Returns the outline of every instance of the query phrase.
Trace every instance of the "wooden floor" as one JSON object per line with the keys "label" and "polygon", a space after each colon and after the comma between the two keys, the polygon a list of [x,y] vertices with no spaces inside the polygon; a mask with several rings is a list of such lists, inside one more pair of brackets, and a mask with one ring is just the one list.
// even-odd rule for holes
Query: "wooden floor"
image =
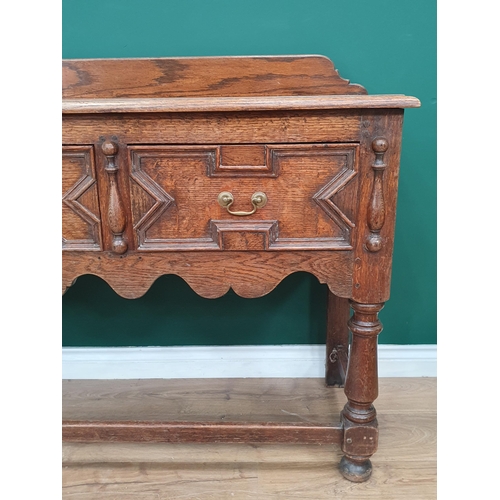
{"label": "wooden floor", "polygon": [[[83,444],[69,443],[63,444],[63,499],[82,500],[145,500],[306,499],[317,500],[337,498],[346,499],[423,500],[436,499],[436,378],[381,378],[380,395],[376,402],[380,433],[379,449],[372,459],[373,475],[366,483],[356,484],[344,480],[336,468],[342,455],[337,445],[162,444],[100,443]],[[338,422],[340,411],[345,402],[344,390],[327,388],[321,379],[262,379],[194,380],[63,381],[63,419],[180,420],[249,421],[249,414],[256,421],[281,421]]]}

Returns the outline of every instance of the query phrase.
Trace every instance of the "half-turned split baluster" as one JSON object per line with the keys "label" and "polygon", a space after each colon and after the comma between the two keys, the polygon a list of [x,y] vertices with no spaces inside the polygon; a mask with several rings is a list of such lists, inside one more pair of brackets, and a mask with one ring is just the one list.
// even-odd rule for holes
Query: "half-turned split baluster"
{"label": "half-turned split baluster", "polygon": [[382,246],[382,239],[380,232],[384,225],[385,221],[385,214],[386,210],[384,197],[383,180],[384,171],[387,166],[384,160],[384,155],[388,148],[388,141],[384,138],[375,138],[372,143],[372,148],[375,153],[375,160],[372,165],[374,176],[373,187],[370,202],[368,208],[368,226],[370,230],[370,234],[366,242],[366,248],[371,252],[378,252]]}
{"label": "half-turned split baluster", "polygon": [[127,251],[128,246],[124,239],[123,235],[126,225],[126,218],[124,206],[119,192],[117,175],[118,171],[118,167],[116,163],[116,156],[118,152],[118,148],[117,144],[111,141],[107,141],[102,144],[101,148],[107,159],[105,169],[108,175],[109,187],[109,194],[108,211],[107,211],[109,227],[113,235],[112,246],[113,253],[123,254]]}

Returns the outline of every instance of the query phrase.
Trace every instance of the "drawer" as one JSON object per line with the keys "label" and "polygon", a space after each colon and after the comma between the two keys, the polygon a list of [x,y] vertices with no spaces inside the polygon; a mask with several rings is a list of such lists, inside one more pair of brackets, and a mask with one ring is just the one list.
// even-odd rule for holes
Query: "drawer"
{"label": "drawer", "polygon": [[[131,214],[136,247],[138,251],[202,250],[347,250],[352,248],[352,234],[356,217],[358,180],[358,145],[354,143],[324,143],[320,144],[267,144],[178,146],[156,145],[128,145]],[[264,193],[267,200],[263,207],[253,206],[252,197],[255,193]],[[228,208],[220,205],[219,200],[221,193],[230,193],[233,201]]]}
{"label": "drawer", "polygon": [[63,250],[102,250],[101,227],[101,220],[97,187],[96,182],[96,175],[94,149],[92,145],[62,146],[62,228],[63,236],[62,240]]}

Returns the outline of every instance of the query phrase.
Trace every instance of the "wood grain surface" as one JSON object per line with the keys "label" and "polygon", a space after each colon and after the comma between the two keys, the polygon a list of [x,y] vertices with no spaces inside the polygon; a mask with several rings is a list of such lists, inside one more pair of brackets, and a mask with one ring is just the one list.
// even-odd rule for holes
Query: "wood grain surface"
{"label": "wood grain surface", "polygon": [[186,98],[129,98],[97,99],[64,99],[62,103],[62,111],[66,114],[101,113],[188,112],[194,113],[201,112],[267,111],[280,110],[324,110],[347,109],[406,108],[420,107],[420,102],[416,97],[401,95],[372,95],[360,96],[328,95],[326,96],[310,96],[292,97],[288,96],[266,97],[242,97]]}
{"label": "wood grain surface", "polygon": [[229,96],[275,95],[282,96],[332,94],[366,94],[366,90],[360,85],[350,84],[348,80],[340,77],[332,62],[324,56],[312,55],[294,56],[256,56],[161,58],[87,59],[63,60],[62,83],[64,98],[78,97],[95,98],[144,97],[185,97],[202,96],[206,97]]}
{"label": "wood grain surface", "polygon": [[239,144],[339,142],[358,142],[360,138],[360,123],[362,113],[358,110],[330,110],[284,111],[248,112],[150,113],[115,113],[77,114],[63,113],[62,118],[63,122],[62,139],[63,144],[94,144],[98,142],[101,135],[116,136],[124,144]]}
{"label": "wood grain surface", "polygon": [[[145,294],[157,278],[165,274],[175,274],[183,278],[198,295],[207,298],[215,298],[223,296],[231,287],[238,296],[249,298],[260,297],[270,292],[286,277],[293,272],[302,271],[308,272],[316,276],[321,283],[327,283],[335,294],[342,297],[348,297],[352,287],[350,257],[347,252],[297,251],[290,257],[284,252],[260,252],[256,251],[236,252],[217,252],[216,257],[217,267],[214,268],[214,252],[129,252],[124,256],[117,256],[111,253],[89,254],[83,256],[75,252],[64,252],[62,260],[63,270],[63,290],[67,289],[77,277],[86,274],[93,274],[101,277],[123,298],[137,298]],[[291,260],[293,264],[293,269],[287,267]],[[120,259],[119,266],[116,259]]]}
{"label": "wood grain surface", "polygon": [[[63,498],[78,500],[103,499],[162,499],[305,499],[318,500],[336,498],[350,499],[429,500],[436,498],[436,378],[381,378],[377,403],[380,438],[379,449],[372,459],[374,468],[372,477],[365,483],[354,484],[342,478],[337,468],[342,453],[337,445],[251,444],[198,444],[64,443],[63,448]],[[232,379],[197,382],[195,391],[191,380],[175,381],[144,380],[140,381],[63,381],[63,411],[65,416],[98,416],[96,412],[109,416],[113,407],[120,411],[130,408],[137,414],[159,418],[183,408],[187,418],[192,419],[200,409],[215,417],[225,415],[236,418],[241,414],[252,415],[256,422],[265,418],[300,419],[281,410],[324,421],[329,416],[336,419],[345,402],[342,389],[325,388],[323,379],[292,379]],[[161,404],[168,397],[172,407]]]}

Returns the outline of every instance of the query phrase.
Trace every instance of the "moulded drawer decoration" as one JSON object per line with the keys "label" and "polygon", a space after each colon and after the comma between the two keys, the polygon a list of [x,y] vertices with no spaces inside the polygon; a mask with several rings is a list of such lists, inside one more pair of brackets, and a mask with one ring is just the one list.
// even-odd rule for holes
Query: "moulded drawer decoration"
{"label": "moulded drawer decoration", "polygon": [[[265,245],[249,244],[249,249],[271,250],[284,249],[334,250],[352,248],[351,235],[355,220],[357,185],[356,179],[357,145],[335,144],[274,145],[260,146],[264,163],[255,155],[256,165],[244,164],[226,169],[221,176],[221,146],[200,146],[130,146],[131,186],[132,215],[138,250],[143,250],[246,249],[244,243],[234,246],[221,246],[221,240],[214,236],[214,223],[217,231],[230,231],[233,224],[240,234],[260,232],[260,221],[274,221],[274,228]],[[235,196],[231,210],[244,212],[250,205],[250,201],[255,192],[264,192],[267,198],[265,206],[251,214],[251,221],[244,224],[218,203],[220,192],[229,192]],[[213,222],[225,220],[224,226]],[[243,154],[250,149],[243,146]]]}

